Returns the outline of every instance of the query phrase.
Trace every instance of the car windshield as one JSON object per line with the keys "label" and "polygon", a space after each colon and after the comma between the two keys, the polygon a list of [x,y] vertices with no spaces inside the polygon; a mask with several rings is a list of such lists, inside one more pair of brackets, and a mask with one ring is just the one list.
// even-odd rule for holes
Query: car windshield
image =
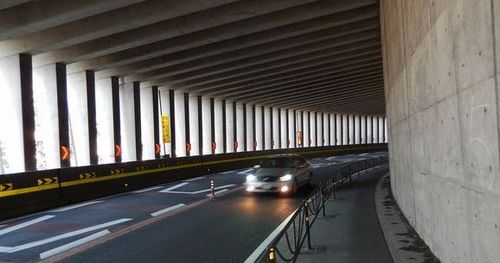
{"label": "car windshield", "polygon": [[261,167],[264,168],[286,168],[293,167],[296,160],[292,158],[269,158],[271,159],[266,159],[261,162]]}

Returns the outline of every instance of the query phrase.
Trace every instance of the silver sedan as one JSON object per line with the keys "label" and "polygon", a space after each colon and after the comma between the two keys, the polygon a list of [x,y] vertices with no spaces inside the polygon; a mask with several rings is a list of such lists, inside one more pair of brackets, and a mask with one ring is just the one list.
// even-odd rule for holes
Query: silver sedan
{"label": "silver sedan", "polygon": [[246,192],[279,192],[294,195],[299,187],[309,184],[312,176],[312,168],[309,162],[303,157],[296,155],[275,155],[267,158],[261,161],[260,164],[255,166],[254,172],[246,177]]}

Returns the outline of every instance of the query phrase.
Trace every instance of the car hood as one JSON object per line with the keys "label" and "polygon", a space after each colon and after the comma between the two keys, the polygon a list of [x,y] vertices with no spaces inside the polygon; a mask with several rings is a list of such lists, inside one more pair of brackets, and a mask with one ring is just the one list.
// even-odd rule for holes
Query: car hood
{"label": "car hood", "polygon": [[288,173],[291,173],[293,169],[287,168],[260,168],[256,170],[254,174],[256,176],[282,176]]}

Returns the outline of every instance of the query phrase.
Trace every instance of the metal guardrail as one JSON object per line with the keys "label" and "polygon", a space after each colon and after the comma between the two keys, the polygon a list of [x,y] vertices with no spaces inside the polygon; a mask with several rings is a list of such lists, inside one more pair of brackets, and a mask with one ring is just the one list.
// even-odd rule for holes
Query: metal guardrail
{"label": "metal guardrail", "polygon": [[373,168],[388,163],[388,157],[379,157],[375,158],[357,161],[341,169],[315,189],[302,203],[300,207],[295,211],[279,234],[271,242],[262,253],[255,262],[263,263],[288,262],[295,262],[303,248],[305,243],[307,246],[306,250],[312,250],[310,230],[311,226],[319,215],[326,216],[325,209],[325,203],[332,195],[336,199],[336,188],[348,182],[352,182],[354,176],[360,176],[362,172],[368,173],[368,169]]}

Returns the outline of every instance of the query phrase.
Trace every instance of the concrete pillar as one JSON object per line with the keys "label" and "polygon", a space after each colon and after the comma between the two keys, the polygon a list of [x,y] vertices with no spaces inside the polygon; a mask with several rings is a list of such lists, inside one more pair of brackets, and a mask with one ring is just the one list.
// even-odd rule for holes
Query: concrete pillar
{"label": "concrete pillar", "polygon": [[35,128],[33,102],[32,75],[31,56],[23,54],[0,58],[0,87],[2,87],[2,96],[0,96],[0,103],[2,111],[0,115],[0,121],[4,124],[2,129],[0,129],[0,150],[1,160],[0,173],[13,173],[36,169],[36,149],[34,135]]}
{"label": "concrete pillar", "polygon": [[122,162],[136,161],[136,144],[135,137],[136,139],[135,122],[135,110],[133,106],[134,104],[134,89],[136,84],[132,82],[133,83],[127,83],[120,85],[119,97],[120,111],[120,124],[121,144]]}
{"label": "concrete pillar", "polygon": [[97,138],[98,164],[108,163],[112,163],[115,161],[114,136],[113,121],[112,123],[113,117],[112,92],[111,83],[111,78],[107,78],[96,82],[95,92],[96,94],[96,116]]}
{"label": "concrete pillar", "polygon": [[[161,155],[161,150],[160,127],[160,120],[159,101],[158,86],[154,86],[150,89],[152,90],[151,94],[152,98],[151,103],[151,107],[153,118],[153,127],[152,125],[154,140],[154,151],[155,159],[159,159]],[[147,106],[147,101],[146,104]]]}
{"label": "concrete pillar", "polygon": [[245,135],[246,121],[246,117],[245,105],[241,103],[236,103],[236,131],[237,136],[236,140],[237,144],[237,152],[243,152],[245,149],[245,143],[246,139]]}
{"label": "concrete pillar", "polygon": [[288,117],[286,114],[286,109],[280,109],[280,132],[280,141],[281,149],[286,149],[287,147],[288,132],[286,124],[287,122]]}
{"label": "concrete pillar", "polygon": [[355,144],[355,128],[354,115],[350,114],[348,115],[349,133],[349,144]]}
{"label": "concrete pillar", "polygon": [[191,138],[191,134],[190,129],[191,131],[190,110],[190,98],[189,93],[185,93],[183,94],[184,112],[184,122],[185,130],[184,128],[185,148],[185,152],[186,156],[191,156],[192,150]]}
{"label": "concrete pillar", "polygon": [[247,104],[245,105],[246,109],[246,128],[244,129],[246,133],[246,137],[245,139],[246,143],[246,147],[245,151],[253,151],[254,149],[255,132],[254,113],[253,108],[254,110],[254,105]]}
{"label": "concrete pillar", "polygon": [[378,117],[376,116],[372,116],[373,134],[373,143],[378,143],[379,141],[379,130]]}
{"label": "concrete pillar", "polygon": [[222,138],[225,140],[226,148],[226,153],[231,153],[235,152],[234,146],[236,126],[235,128],[236,121],[235,123],[235,109],[233,108],[236,104],[231,101],[225,101],[225,108],[226,120],[225,124],[226,128],[226,134],[225,138]]}
{"label": "concrete pillar", "polygon": [[215,137],[214,135],[216,146],[215,153],[219,154],[224,152],[224,148],[223,125],[223,120],[222,101],[219,99],[214,99],[214,113],[215,113],[214,117],[215,127],[214,132],[215,130]]}
{"label": "concrete pillar", "polygon": [[173,127],[175,130],[175,157],[186,157],[186,138],[185,133],[186,135],[185,110],[185,106],[184,104],[185,100],[184,96],[184,92],[176,90],[174,93],[175,122],[173,123]]}
{"label": "concrete pillar", "polygon": [[309,121],[310,112],[304,111],[303,112],[304,115],[303,120],[303,124],[302,124],[304,128],[303,135],[303,143],[304,147],[309,147],[310,145],[310,119]]}
{"label": "concrete pillar", "polygon": [[[169,155],[167,156],[172,156],[171,147],[172,140],[168,141],[163,134],[163,126],[161,120],[162,116],[170,118],[169,119],[171,125],[170,100],[170,93],[168,87],[159,87],[159,109],[160,113],[159,115],[160,121],[159,130],[161,137],[160,141],[161,147],[161,155],[164,156]],[[173,126],[169,125],[170,136],[171,135],[172,127]]]}
{"label": "concrete pillar", "polygon": [[153,107],[151,106],[153,99],[153,87],[146,87],[142,86],[140,90],[140,113],[141,131],[142,153],[142,160],[150,160],[155,159],[155,133]]}
{"label": "concrete pillar", "polygon": [[211,132],[212,128],[211,117],[211,109],[210,98],[204,97],[202,97],[202,124],[203,142],[202,146],[204,155],[208,155],[212,153],[211,145],[212,141],[212,136]]}
{"label": "concrete pillar", "polygon": [[272,143],[273,139],[272,136],[272,128],[271,113],[272,109],[268,107],[263,107],[264,113],[264,149],[267,150],[272,149]]}
{"label": "concrete pillar", "polygon": [[362,144],[366,144],[366,116],[362,115],[361,117],[360,115],[360,143]]}
{"label": "concrete pillar", "polygon": [[330,144],[330,136],[329,117],[329,113],[323,113],[322,118],[323,134],[322,132],[323,138],[323,146],[329,146]]}
{"label": "concrete pillar", "polygon": [[[49,65],[33,69],[33,98],[35,117],[35,132],[36,148],[37,170],[41,170],[57,168],[61,166],[59,135],[58,88],[64,91],[64,95],[66,95],[66,76],[64,69],[64,85],[58,87],[57,72],[56,64],[49,64]],[[68,151],[70,145],[66,145]],[[66,101],[66,96],[62,100]],[[67,162],[69,165],[69,158]]]}
{"label": "concrete pillar", "polygon": [[189,133],[189,141],[191,145],[191,150],[190,154],[191,156],[195,156],[200,155],[200,151],[199,130],[202,128],[199,126],[198,111],[198,97],[194,95],[190,94],[189,97],[189,128],[190,126]]}
{"label": "concrete pillar", "polygon": [[335,146],[336,144],[336,115],[332,113],[331,112],[329,117],[330,129],[330,145]]}
{"label": "concrete pillar", "polygon": [[272,149],[280,149],[281,147],[281,138],[280,134],[281,130],[281,124],[280,109],[278,108],[271,108],[272,112],[272,116],[271,120],[272,126],[272,139],[271,141]]}
{"label": "concrete pillar", "polygon": [[[67,81],[67,98],[69,118],[70,151],[70,161],[73,166],[83,166],[91,164],[90,160],[89,111],[89,100],[87,100],[89,94],[88,91],[88,85],[92,85],[87,80],[85,73],[83,71],[81,74],[68,76]],[[96,95],[96,100],[99,98]],[[96,106],[96,112],[97,110],[97,103]],[[106,120],[109,122],[110,119]]]}
{"label": "concrete pillar", "polygon": [[263,106],[256,106],[255,109],[255,118],[254,116],[255,122],[255,129],[254,127],[255,135],[255,140],[257,144],[256,150],[263,150],[264,143],[263,140],[263,127]]}

